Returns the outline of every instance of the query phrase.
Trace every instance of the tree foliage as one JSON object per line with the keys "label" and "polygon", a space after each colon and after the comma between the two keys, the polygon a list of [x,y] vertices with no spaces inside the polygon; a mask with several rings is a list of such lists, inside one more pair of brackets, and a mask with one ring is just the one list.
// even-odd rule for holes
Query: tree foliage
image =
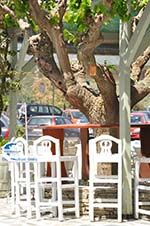
{"label": "tree foliage", "polygon": [[[128,0],[67,0],[2,0],[0,4],[0,18],[1,26],[4,30],[13,27],[17,28],[23,36],[25,30],[31,36],[30,41],[30,52],[35,56],[36,62],[40,70],[62,93],[69,102],[75,107],[83,111],[92,122],[118,122],[118,107],[119,103],[118,99],[117,86],[113,73],[107,65],[101,65],[95,60],[94,50],[104,42],[101,30],[103,25],[108,23],[114,18],[121,19],[124,23],[133,20],[136,16],[136,26],[142,14],[138,15],[147,4],[149,0],[132,0],[130,6]],[[135,61],[132,65],[131,70],[131,107],[132,107],[150,93],[150,75],[148,71],[144,71],[144,76],[141,77],[142,71],[147,62],[150,57],[150,50],[148,47]],[[68,57],[67,43],[74,45],[76,48],[78,61],[73,64]],[[58,60],[58,63],[54,57],[54,50]],[[113,112],[111,111],[115,105]]]}

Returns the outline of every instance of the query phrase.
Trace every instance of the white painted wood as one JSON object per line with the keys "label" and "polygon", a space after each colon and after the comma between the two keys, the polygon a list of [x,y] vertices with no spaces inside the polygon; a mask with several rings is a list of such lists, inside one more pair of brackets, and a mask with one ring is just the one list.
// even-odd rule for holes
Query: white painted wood
{"label": "white painted wood", "polygon": [[[36,211],[36,215],[37,219],[41,219],[41,212],[51,210],[52,214],[56,216],[58,211],[58,217],[59,221],[63,221],[64,219],[63,213],[73,211],[75,212],[76,217],[79,217],[79,197],[78,174],[78,161],[77,156],[60,156],[60,145],[59,140],[53,137],[49,136],[43,136],[34,141],[33,145],[34,149],[34,154],[38,161],[34,163],[35,183],[35,197]],[[74,176],[64,177],[61,176],[61,163],[66,161],[73,161],[74,167]],[[68,204],[68,200],[63,200],[62,193],[63,189],[69,189],[73,188],[74,192],[74,199],[69,201],[73,206],[66,208],[64,205]],[[44,190],[45,187],[52,187],[52,199],[48,198],[46,202],[44,202],[44,198],[41,195],[40,190],[41,186]],[[40,168],[43,163],[50,163],[51,165],[51,176],[41,175],[41,168]],[[55,154],[52,153],[52,143],[55,144]]]}
{"label": "white painted wood", "polygon": [[[133,34],[129,43],[127,51],[124,57],[124,61],[125,60],[127,65],[130,66],[133,61],[134,58],[137,53],[137,52],[139,48],[141,44],[142,46],[143,39],[145,35],[145,33],[147,29],[150,24],[150,0],[144,10],[144,11],[142,16],[139,21],[139,23],[138,23],[134,33]],[[149,40],[149,45],[150,43],[150,38]]]}
{"label": "white painted wood", "polygon": [[[93,139],[89,140],[89,164],[90,162],[89,171],[89,213],[90,221],[94,221],[94,209],[95,207],[104,208],[115,208],[117,209],[118,217],[118,222],[122,222],[122,153],[121,140],[116,138],[109,135],[101,135]],[[117,163],[117,168],[118,174],[116,175],[100,175],[100,172],[98,172],[98,164],[101,163]],[[115,199],[111,199],[107,197],[103,198],[99,197],[97,198],[95,197],[95,193],[96,189],[107,189],[111,190],[112,189],[114,184],[116,184],[116,189],[117,195],[116,193],[117,198]],[[114,142],[117,146],[116,149],[116,153],[112,153],[112,146]]]}
{"label": "white painted wood", "polygon": [[[142,157],[138,157],[136,158],[135,159],[135,169],[134,186],[134,196],[135,214],[135,218],[137,219],[139,218],[139,214],[150,215],[150,210],[149,210],[143,207],[145,206],[149,206],[150,204],[150,199],[144,199],[144,201],[143,202],[140,198],[140,192],[144,192],[144,194],[148,193],[149,195],[150,189],[150,178],[146,178],[140,177],[140,164],[149,163],[150,165],[150,158]],[[147,196],[148,198],[148,195]]]}
{"label": "white painted wood", "polygon": [[26,54],[28,49],[29,43],[29,36],[27,32],[25,32],[23,41],[21,47],[20,51],[19,49],[18,59],[15,66],[15,69],[19,72],[21,71],[25,61]]}
{"label": "white painted wood", "polygon": [[128,47],[128,44],[130,40],[130,24],[120,22],[120,27],[120,59],[119,72],[120,70],[119,77],[119,93],[120,101],[119,105],[120,115],[119,114],[120,120],[119,118],[120,125],[119,130],[120,138],[122,143],[123,161],[123,169],[122,167],[123,174],[123,178],[124,186],[122,187],[123,191],[123,214],[126,215],[132,215],[132,183],[131,178],[132,180],[131,167],[131,161],[130,140],[130,101],[131,97],[130,90],[130,69],[125,60],[124,61],[124,56]]}
{"label": "white painted wood", "polygon": [[12,213],[14,213],[18,216],[21,216],[22,210],[23,209],[27,211],[27,217],[31,219],[31,196],[30,169],[30,163],[25,160],[28,156],[28,145],[25,139],[21,137],[17,138],[10,142],[7,143],[9,144],[13,144],[13,148],[10,148],[10,153],[8,154],[3,153],[4,159],[5,157],[10,164],[11,178],[11,189],[12,209]]}

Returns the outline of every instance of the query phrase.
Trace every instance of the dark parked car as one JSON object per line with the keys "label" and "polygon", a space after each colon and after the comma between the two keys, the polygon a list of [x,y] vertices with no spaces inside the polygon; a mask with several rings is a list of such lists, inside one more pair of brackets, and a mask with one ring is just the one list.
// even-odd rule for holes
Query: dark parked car
{"label": "dark parked car", "polygon": [[28,120],[31,116],[44,115],[62,115],[62,110],[56,106],[51,105],[37,104],[24,104],[19,108],[18,112],[18,116],[19,120],[21,120],[23,123],[25,119],[25,112],[27,112],[27,116]]}
{"label": "dark parked car", "polygon": [[[62,116],[46,116],[42,115],[44,116],[32,116],[29,120],[27,125],[28,137],[29,140],[33,140],[38,138],[39,137],[43,135],[42,130],[43,126],[56,125],[67,124],[71,124],[71,121]],[[65,137],[79,137],[79,133],[80,134],[78,129],[65,129]]]}

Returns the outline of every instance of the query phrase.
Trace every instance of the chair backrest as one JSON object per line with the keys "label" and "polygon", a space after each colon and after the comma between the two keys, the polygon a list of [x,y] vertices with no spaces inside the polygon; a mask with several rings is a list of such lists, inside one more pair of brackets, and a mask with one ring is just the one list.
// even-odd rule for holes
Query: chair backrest
{"label": "chair backrest", "polygon": [[[33,142],[34,152],[35,155],[44,157],[52,155],[55,155],[60,156],[60,146],[59,139],[53,137],[48,135],[44,135],[46,136],[43,136],[37,139]],[[55,154],[54,152],[55,149]]]}
{"label": "chair backrest", "polygon": [[16,145],[15,144],[16,153],[19,158],[19,156],[23,156],[27,157],[28,155],[28,142],[22,137],[17,137],[14,141],[14,142]]}
{"label": "chair backrest", "polygon": [[27,141],[23,138],[22,137],[18,137],[18,138],[12,140],[4,145],[2,149],[3,150],[4,158],[6,158],[8,161],[13,158],[27,157],[28,155],[28,145]]}
{"label": "chair backrest", "polygon": [[98,174],[96,173],[97,171],[98,163],[118,163],[122,161],[122,157],[121,140],[110,135],[101,135],[97,137],[96,137],[93,139],[89,140],[89,153],[90,167],[90,171],[92,170],[94,174]]}

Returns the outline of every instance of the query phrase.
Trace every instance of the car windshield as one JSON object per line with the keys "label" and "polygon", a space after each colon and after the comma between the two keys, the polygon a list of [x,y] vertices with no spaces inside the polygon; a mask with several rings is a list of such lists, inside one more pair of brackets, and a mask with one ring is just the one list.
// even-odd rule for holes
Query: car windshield
{"label": "car windshield", "polygon": [[139,115],[132,115],[131,118],[131,122],[132,124],[136,124],[137,122],[137,124],[141,123],[141,116]]}
{"label": "car windshield", "polygon": [[88,123],[89,122],[86,116],[84,116],[80,118],[80,122],[84,123]]}
{"label": "car windshield", "polygon": [[73,111],[75,112],[72,112],[73,117],[79,119],[83,117],[84,117],[83,113],[78,111]]}

